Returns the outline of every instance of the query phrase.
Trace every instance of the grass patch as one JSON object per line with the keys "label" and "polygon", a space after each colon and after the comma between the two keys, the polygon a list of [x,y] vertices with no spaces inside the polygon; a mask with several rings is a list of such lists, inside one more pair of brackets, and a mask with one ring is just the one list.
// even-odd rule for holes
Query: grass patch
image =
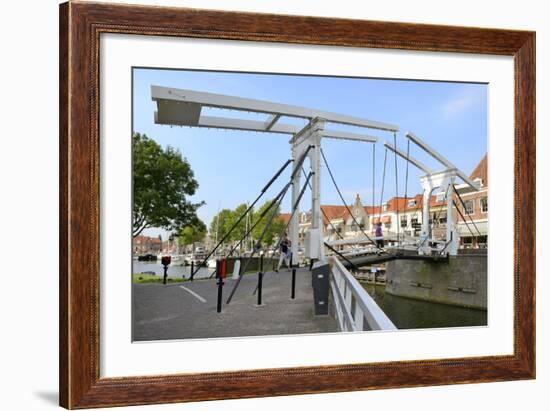
{"label": "grass patch", "polygon": [[[133,284],[150,283],[158,283],[163,284],[163,274],[157,275],[137,273],[133,273]],[[176,277],[167,277],[167,283],[178,283],[187,281],[187,279]]]}
{"label": "grass patch", "polygon": [[[150,274],[142,273],[133,273],[132,282],[135,284],[155,283],[162,284],[163,282],[163,274],[154,275]],[[167,284],[172,283],[178,283],[187,282],[190,280],[186,278],[176,277],[167,277]],[[213,276],[212,278],[195,278],[194,281],[211,280],[216,280]],[[257,270],[250,270],[243,274],[244,275],[257,274]],[[231,272],[226,276],[231,278]]]}

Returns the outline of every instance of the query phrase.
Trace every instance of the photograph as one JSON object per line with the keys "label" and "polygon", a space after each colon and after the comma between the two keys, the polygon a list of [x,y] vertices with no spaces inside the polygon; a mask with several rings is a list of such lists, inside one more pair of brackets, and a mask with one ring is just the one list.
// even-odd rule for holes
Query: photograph
{"label": "photograph", "polygon": [[550,197],[550,161],[544,161],[550,150],[550,79],[550,25],[544,2],[413,2],[198,0],[34,0],[5,3],[3,25],[3,128],[2,161],[4,282],[2,297],[2,410],[256,411],[402,409],[409,411],[545,410],[550,387],[550,299],[543,295],[550,286],[550,265],[543,252],[550,248],[550,219],[544,218],[544,201]]}
{"label": "photograph", "polygon": [[119,274],[132,276],[132,342],[352,332],[370,332],[487,326],[487,267],[489,210],[488,151],[488,83],[274,73],[219,71],[158,67],[132,67],[132,132],[128,137],[132,152],[132,231],[131,272]]}

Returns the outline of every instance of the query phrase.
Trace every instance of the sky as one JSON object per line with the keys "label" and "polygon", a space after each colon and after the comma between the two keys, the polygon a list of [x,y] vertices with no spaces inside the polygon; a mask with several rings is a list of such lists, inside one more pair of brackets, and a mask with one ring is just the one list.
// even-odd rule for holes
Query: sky
{"label": "sky", "polygon": [[[397,146],[407,152],[406,131],[412,131],[468,175],[487,152],[487,84],[401,80],[226,72],[218,72],[133,68],[133,131],[145,134],[164,147],[171,146],[179,149],[193,170],[200,187],[190,200],[206,202],[198,211],[199,217],[209,226],[212,218],[222,208],[234,208],[239,204],[253,201],[270,178],[291,155],[288,135],[159,125],[153,124],[156,105],[151,98],[151,85],[194,90],[265,100],[324,110],[397,125],[400,129],[396,136]],[[380,139],[375,145],[375,183],[373,191],[373,145],[369,143],[323,138],[322,147],[330,167],[347,203],[352,204],[357,193],[366,205],[376,204],[397,195],[404,196],[406,185],[408,195],[421,193],[420,176],[424,173],[410,165],[406,184],[406,161],[397,157],[398,190],[396,194],[394,153],[388,152],[383,196],[381,191],[385,150],[383,141],[394,142],[394,133],[328,123],[326,128],[376,136]],[[342,203],[322,161],[321,165],[321,204],[342,205]],[[445,168],[411,142],[410,155],[436,171]],[[263,120],[267,116],[224,110],[210,110],[211,115]],[[260,204],[274,197],[289,179],[290,167],[261,199]],[[301,203],[301,210],[310,210],[311,198],[307,192]],[[280,122],[305,125],[306,120],[281,118]],[[290,211],[290,191],[282,204],[282,212]],[[143,234],[167,236],[164,230],[148,229]]]}

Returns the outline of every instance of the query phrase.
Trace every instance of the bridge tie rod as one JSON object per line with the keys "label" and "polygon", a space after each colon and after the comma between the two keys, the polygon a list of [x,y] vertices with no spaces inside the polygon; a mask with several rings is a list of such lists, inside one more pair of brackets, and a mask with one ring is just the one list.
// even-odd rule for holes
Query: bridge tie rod
{"label": "bridge tie rod", "polygon": [[215,247],[204,259],[198,266],[195,271],[191,274],[192,278],[200,268],[200,267],[204,265],[220,246],[229,236],[232,232],[249,212],[252,210],[255,205],[265,193],[268,189],[273,183],[282,173],[286,168],[293,160],[289,159],[283,165],[271,179],[261,191],[261,192],[258,196],[254,201],[237,220],[230,229],[223,237],[218,243]]}
{"label": "bridge tie rod", "polygon": [[226,302],[226,305],[230,303],[234,295],[247,268],[255,253],[259,250],[261,246],[261,242],[266,233],[269,226],[270,226],[285,195],[291,185],[291,181],[289,181],[281,191],[278,196],[279,198],[268,221],[267,221],[265,226],[250,256],[247,260],[244,266],[241,271],[241,273],[236,282]]}
{"label": "bridge tie rod", "polygon": [[358,222],[345,201],[341,192],[336,182],[323,151],[320,147],[320,152],[321,154],[328,172],[335,187],[343,204],[355,223],[360,229],[367,239],[371,241],[373,245],[377,246],[376,245],[376,244],[369,235],[365,232],[363,228],[361,228]]}

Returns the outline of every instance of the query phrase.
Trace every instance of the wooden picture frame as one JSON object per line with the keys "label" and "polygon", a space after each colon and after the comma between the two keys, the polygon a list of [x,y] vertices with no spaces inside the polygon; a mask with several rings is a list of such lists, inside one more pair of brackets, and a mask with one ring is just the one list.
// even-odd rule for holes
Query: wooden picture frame
{"label": "wooden picture frame", "polygon": [[[535,378],[535,32],[276,15],[212,11],[178,8],[69,2],[60,6],[60,403],[65,408],[84,408],[269,396],[528,379]],[[402,361],[377,363],[184,374],[147,377],[100,378],[99,361],[100,344],[99,333],[99,209],[99,59],[100,37],[102,33],[222,39],[445,52],[477,53],[510,56],[514,57],[515,93],[514,270],[514,355],[451,359]]]}

